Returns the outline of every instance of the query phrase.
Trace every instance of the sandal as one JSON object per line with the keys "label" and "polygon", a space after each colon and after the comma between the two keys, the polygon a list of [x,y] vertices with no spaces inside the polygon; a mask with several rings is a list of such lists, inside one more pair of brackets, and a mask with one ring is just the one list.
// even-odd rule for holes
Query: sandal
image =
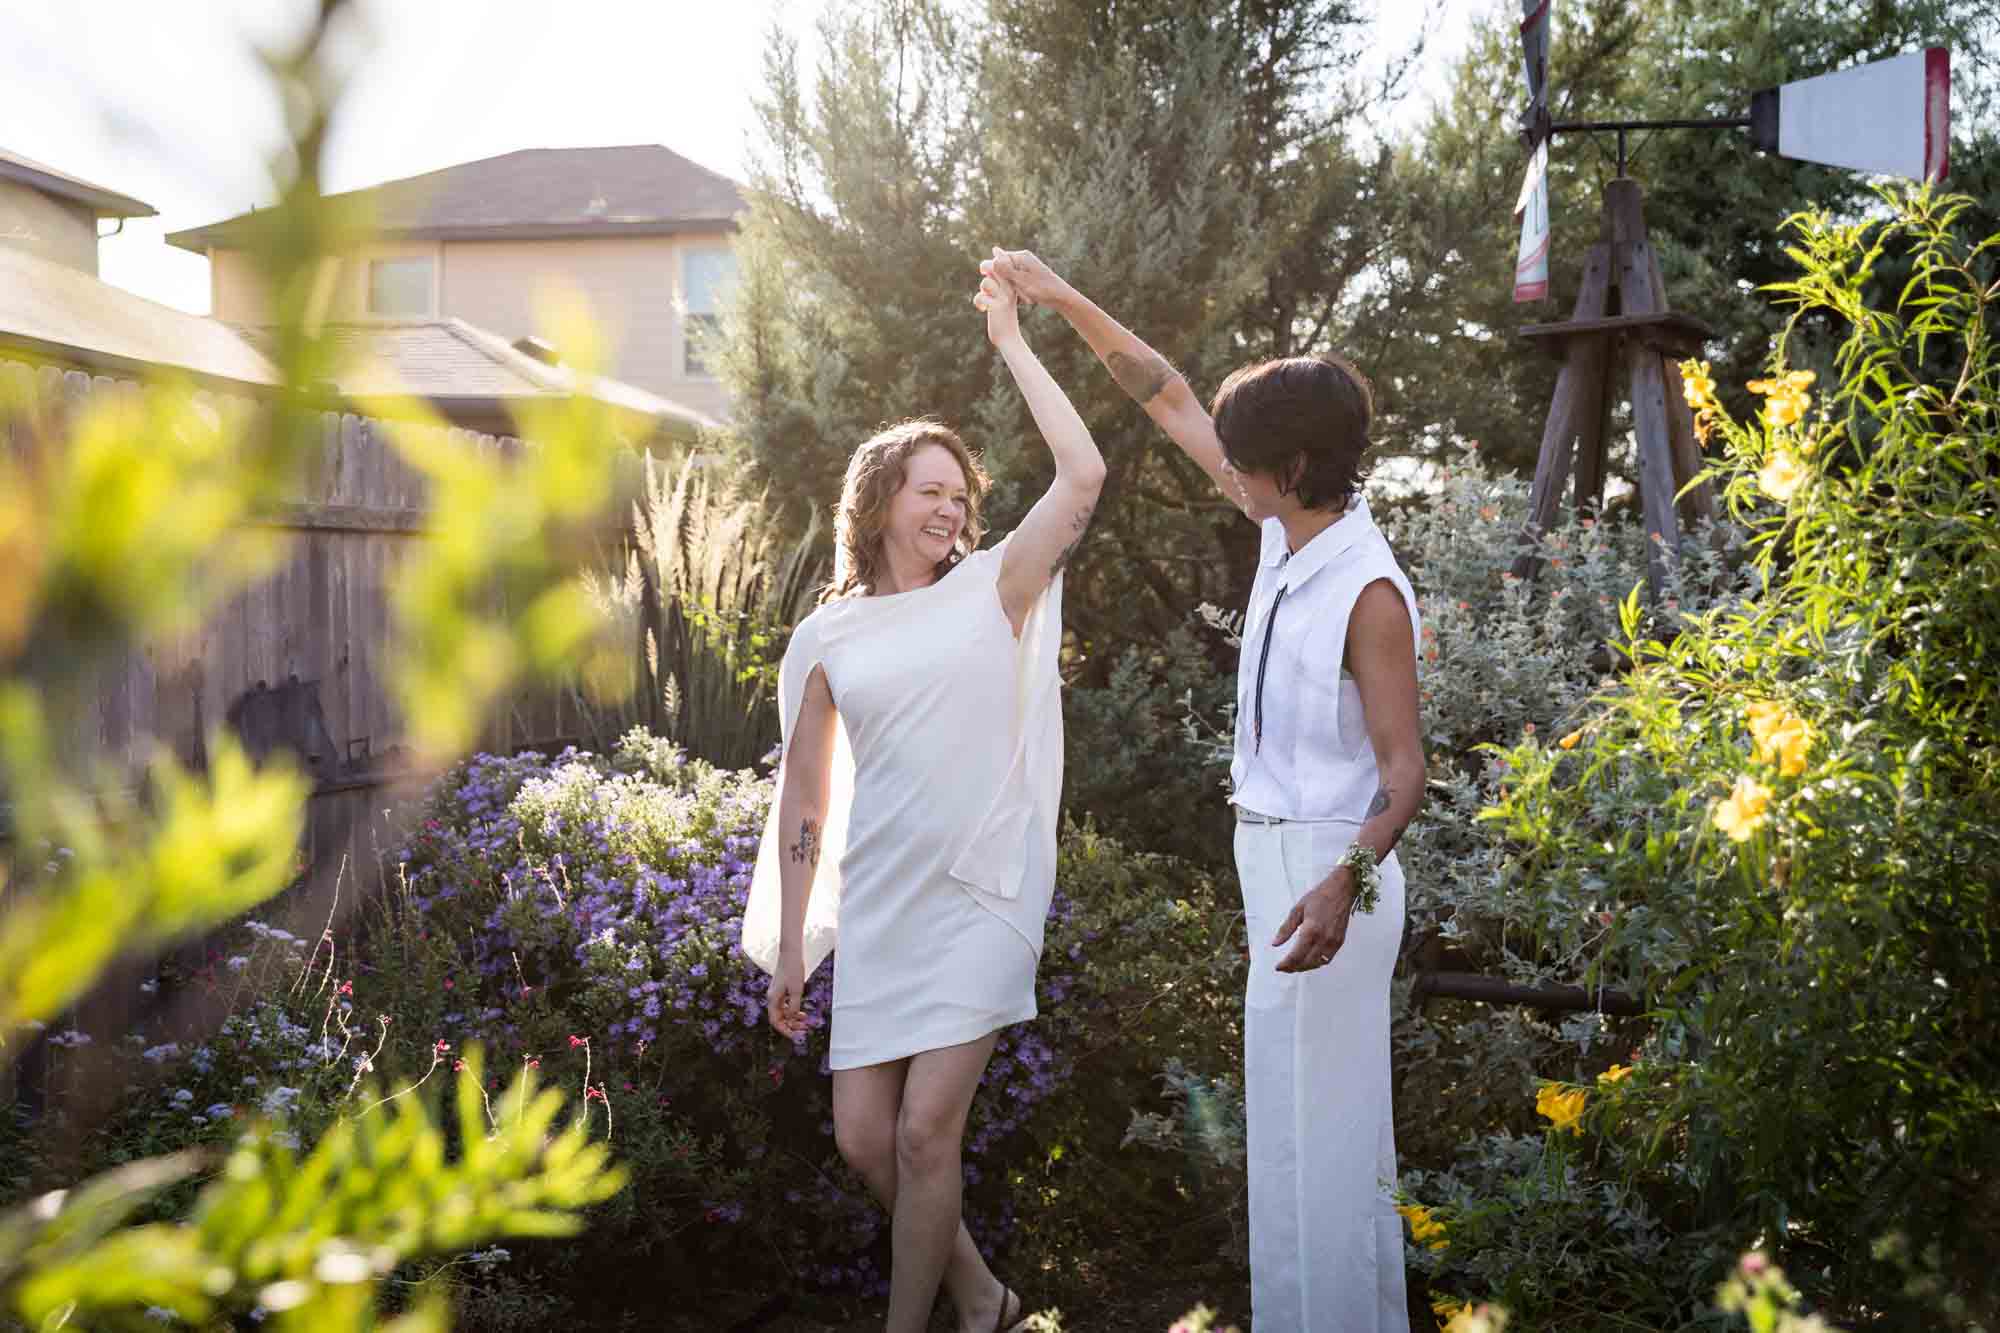
{"label": "sandal", "polygon": [[[1025,1325],[1025,1304],[1022,1298],[1003,1283],[1003,1297],[994,1328],[994,1333],[1014,1333]],[[1008,1314],[1010,1302],[1013,1309],[1013,1322],[1009,1322]]]}

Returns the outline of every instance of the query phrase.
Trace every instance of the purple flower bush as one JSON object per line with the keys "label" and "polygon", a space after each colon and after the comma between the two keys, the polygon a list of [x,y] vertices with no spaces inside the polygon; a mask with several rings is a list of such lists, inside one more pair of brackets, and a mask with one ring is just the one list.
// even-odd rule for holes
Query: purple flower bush
{"label": "purple flower bush", "polygon": [[[612,755],[479,755],[445,775],[407,815],[405,841],[386,857],[384,888],[333,923],[243,921],[215,937],[196,962],[168,961],[139,987],[148,1000],[200,998],[211,1020],[171,1027],[163,1017],[124,1032],[51,1028],[50,1109],[0,1121],[0,1155],[22,1163],[14,1197],[69,1179],[73,1161],[41,1158],[46,1143],[68,1141],[91,1167],[262,1132],[304,1151],[338,1118],[413,1084],[436,1097],[470,1046],[485,1049],[490,1117],[514,1115],[503,1091],[523,1064],[568,1090],[634,1182],[595,1211],[583,1242],[521,1242],[493,1261],[444,1274],[476,1326],[545,1326],[548,1317],[609,1318],[649,1298],[629,1285],[633,1257],[644,1255],[649,1289],[689,1294],[791,1292],[838,1309],[851,1295],[879,1296],[888,1274],[888,1218],[835,1151],[826,1055],[832,969],[823,965],[807,985],[808,1035],[784,1041],[763,1020],[766,979],[739,951],[740,921],[773,783],[767,773],[719,770],[637,731]],[[1066,828],[1038,986],[1038,1019],[1003,1031],[970,1115],[965,1162],[967,1225],[1007,1271],[1063,1275],[1049,1301],[1081,1299],[1094,1274],[1155,1271],[1159,1265],[1225,1282],[1241,1258],[1239,1181],[1220,1177],[1198,1156],[1126,1146],[1136,1117],[1172,1105],[1158,1074],[1174,1057],[1214,1074],[1240,1061],[1241,915],[1204,874],[1171,856],[1131,851],[1087,826]],[[45,1131],[122,1084],[115,1108],[52,1139]],[[171,1193],[156,1208],[165,1217],[187,1200]]]}
{"label": "purple flower bush", "polygon": [[[496,1070],[527,1059],[568,1067],[604,1109],[618,1155],[636,1170],[636,1185],[606,1206],[610,1223],[634,1227],[691,1274],[768,1274],[773,1251],[787,1256],[793,1282],[872,1289],[883,1283],[887,1217],[835,1152],[826,1054],[832,966],[821,966],[807,985],[808,1034],[796,1042],[780,1039],[764,1021],[766,978],[738,948],[743,909],[774,784],[765,774],[717,769],[637,730],[608,759],[580,752],[473,757],[434,786],[406,844],[392,855],[385,908],[360,946],[362,979],[389,995],[389,1009],[454,1046],[482,1042]],[[986,1244],[1004,1243],[1012,1224],[1011,1167],[1031,1149],[1023,1132],[1038,1108],[1063,1090],[1072,1070],[1060,1021],[1005,1030],[971,1115],[965,1166],[970,1222]],[[1061,1013],[1077,980],[1074,959],[1052,947],[1041,968],[1039,1003],[1045,1014]],[[1059,894],[1049,938],[1062,939],[1072,906]]]}

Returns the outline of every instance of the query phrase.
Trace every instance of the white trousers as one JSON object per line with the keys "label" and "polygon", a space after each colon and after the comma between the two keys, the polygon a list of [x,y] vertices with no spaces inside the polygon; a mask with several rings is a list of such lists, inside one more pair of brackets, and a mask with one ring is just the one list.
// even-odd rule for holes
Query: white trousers
{"label": "white trousers", "polygon": [[1249,1242],[1252,1285],[1252,1333],[1408,1333],[1402,1224],[1393,1207],[1396,1172],[1390,1081],[1390,980],[1405,920],[1404,878],[1393,854],[1381,867],[1380,903],[1372,914],[1354,912],[1344,944],[1331,963],[1304,973],[1277,973],[1275,966],[1288,950],[1270,944],[1292,906],[1336,866],[1359,826],[1343,822],[1237,825],[1235,852],[1244,897],[1250,958],[1245,1017]]}

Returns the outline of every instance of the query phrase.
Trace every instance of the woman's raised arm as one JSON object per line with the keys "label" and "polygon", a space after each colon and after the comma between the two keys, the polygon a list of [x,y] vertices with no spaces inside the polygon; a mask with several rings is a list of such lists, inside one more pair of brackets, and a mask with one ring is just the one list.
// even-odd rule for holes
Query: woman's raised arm
{"label": "woman's raised arm", "polygon": [[1002,605],[1018,637],[1030,609],[1073,553],[1094,511],[1105,475],[1105,463],[1080,415],[1027,345],[1020,332],[1014,291],[1005,281],[992,276],[990,259],[981,265],[986,274],[974,302],[987,313],[989,337],[1006,362],[1056,463],[1054,481],[1011,536],[998,578]]}
{"label": "woman's raised arm", "polygon": [[1243,498],[1222,464],[1222,441],[1216,438],[1214,423],[1186,380],[1157,352],[1060,277],[1029,250],[999,250],[989,262],[994,275],[1008,282],[1023,299],[1048,307],[1067,319],[1122,388],[1214,483],[1225,500],[1242,510]]}

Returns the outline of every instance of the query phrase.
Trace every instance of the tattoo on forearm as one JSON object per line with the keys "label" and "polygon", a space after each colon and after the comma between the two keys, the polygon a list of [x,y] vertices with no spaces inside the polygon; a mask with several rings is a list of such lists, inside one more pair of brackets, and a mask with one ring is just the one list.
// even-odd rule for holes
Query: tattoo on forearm
{"label": "tattoo on forearm", "polygon": [[1374,795],[1367,810],[1367,818],[1373,818],[1386,812],[1390,807],[1393,797],[1392,789],[1382,784]]}
{"label": "tattoo on forearm", "polygon": [[1073,534],[1071,539],[1056,557],[1051,567],[1050,574],[1051,579],[1064,568],[1082,540],[1094,511],[1094,506],[1084,506],[1073,516],[1072,525]]}
{"label": "tattoo on forearm", "polygon": [[816,867],[820,852],[820,833],[818,821],[806,816],[801,822],[798,840],[789,851],[793,862]]}
{"label": "tattoo on forearm", "polygon": [[1106,365],[1117,384],[1141,405],[1148,403],[1165,388],[1173,373],[1164,360],[1154,352],[1142,359],[1121,351],[1113,351],[1104,358]]}

